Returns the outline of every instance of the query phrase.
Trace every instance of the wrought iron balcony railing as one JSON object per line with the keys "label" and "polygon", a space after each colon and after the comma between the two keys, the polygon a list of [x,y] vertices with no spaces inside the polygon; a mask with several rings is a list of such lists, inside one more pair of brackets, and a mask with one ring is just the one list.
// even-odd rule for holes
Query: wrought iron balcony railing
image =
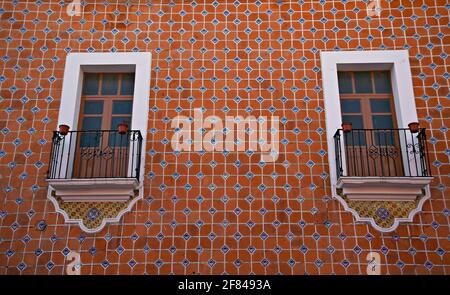
{"label": "wrought iron balcony railing", "polygon": [[139,180],[141,162],[142,136],[140,131],[133,130],[129,130],[122,134],[115,130],[91,130],[87,131],[69,131],[65,136],[56,130],[53,136],[52,145],[48,175],[48,179],[94,178],[135,178]]}
{"label": "wrought iron balcony railing", "polygon": [[349,132],[344,132],[341,128],[334,134],[337,177],[349,176],[366,177],[424,177],[431,176],[431,173],[427,147],[425,129],[419,129],[418,133],[413,133],[407,128],[402,129],[354,129]]}

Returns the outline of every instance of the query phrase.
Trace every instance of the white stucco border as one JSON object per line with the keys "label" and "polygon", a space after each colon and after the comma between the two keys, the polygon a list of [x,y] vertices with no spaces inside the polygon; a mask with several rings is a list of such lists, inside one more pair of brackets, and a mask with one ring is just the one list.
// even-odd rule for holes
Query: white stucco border
{"label": "white stucco border", "polygon": [[363,218],[354,210],[348,207],[347,203],[336,193],[336,181],[337,183],[334,135],[337,130],[341,128],[342,121],[338,83],[338,70],[390,70],[397,121],[399,127],[407,127],[409,123],[418,121],[413,89],[412,78],[409,60],[409,55],[407,50],[378,50],[374,51],[321,51],[320,55],[321,61],[322,82],[326,122],[328,152],[329,170],[332,193],[332,197],[336,199],[343,205],[345,210],[353,214],[357,221],[370,222],[373,227],[382,232],[390,232],[396,229],[400,222],[412,222],[414,215],[422,210],[422,207],[425,201],[430,198],[429,186],[425,190],[425,195],[420,201],[417,208],[410,212],[408,218],[397,218],[391,228],[380,228],[372,218]]}
{"label": "white stucco border", "polygon": [[[83,76],[84,72],[135,72],[135,84],[134,91],[131,130],[140,130],[143,138],[141,158],[139,194],[129,204],[126,209],[122,210],[117,217],[104,219],[99,227],[95,229],[89,229],[84,226],[82,220],[76,219],[71,219],[59,206],[58,202],[51,195],[52,189],[49,185],[48,192],[48,197],[55,206],[57,212],[63,215],[66,223],[77,223],[84,232],[91,233],[99,232],[108,222],[119,222],[120,218],[127,212],[129,212],[137,201],[143,198],[143,185],[146,149],[146,142],[148,122],[149,100],[152,56],[150,52],[122,52],[118,53],[69,53],[66,58],[58,121],[58,125],[65,124],[76,130],[78,123]],[[70,159],[64,159],[66,162]]]}

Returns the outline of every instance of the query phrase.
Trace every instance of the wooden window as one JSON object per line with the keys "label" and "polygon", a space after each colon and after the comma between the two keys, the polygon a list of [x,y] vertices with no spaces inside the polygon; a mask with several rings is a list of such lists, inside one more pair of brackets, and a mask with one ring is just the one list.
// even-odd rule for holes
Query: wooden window
{"label": "wooden window", "polygon": [[88,73],[84,75],[83,88],[81,102],[80,123],[79,130],[115,130],[119,123],[131,124],[131,118],[133,101],[134,83],[134,73]]}
{"label": "wooden window", "polygon": [[130,127],[131,123],[133,104],[134,82],[134,73],[86,73],[84,77],[82,92],[79,124],[78,130],[82,130],[77,137],[77,151],[75,156],[73,178],[84,177],[90,177],[111,176],[122,177],[127,174],[128,158],[130,139],[129,134],[120,134],[117,130],[119,124],[124,123]]}
{"label": "wooden window", "polygon": [[[350,174],[361,176],[390,175],[397,171],[401,170],[401,160],[398,156],[399,136],[397,129],[396,117],[391,86],[390,71],[356,71],[354,72],[338,72],[338,76],[342,121],[352,123],[353,132],[345,135],[345,141],[347,156],[351,168]],[[377,171],[377,165],[383,167],[388,167],[386,171]]]}
{"label": "wooden window", "polygon": [[338,72],[339,82],[339,88],[341,104],[342,122],[351,122],[354,129],[390,129],[397,128],[396,122],[395,109],[393,102],[393,97],[391,88],[390,73],[386,71],[375,72]]}

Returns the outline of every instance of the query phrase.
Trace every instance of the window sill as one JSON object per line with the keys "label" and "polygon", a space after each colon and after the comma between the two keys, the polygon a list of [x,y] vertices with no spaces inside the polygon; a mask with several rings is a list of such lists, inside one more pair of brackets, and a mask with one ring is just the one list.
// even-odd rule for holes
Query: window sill
{"label": "window sill", "polygon": [[342,190],[342,195],[345,195],[350,201],[414,201],[432,181],[433,177],[340,177],[337,182],[336,188]]}
{"label": "window sill", "polygon": [[47,181],[54,191],[54,195],[65,202],[126,202],[133,198],[136,194],[136,191],[139,190],[139,183],[137,179],[133,178],[93,178],[89,179],[47,179]]}

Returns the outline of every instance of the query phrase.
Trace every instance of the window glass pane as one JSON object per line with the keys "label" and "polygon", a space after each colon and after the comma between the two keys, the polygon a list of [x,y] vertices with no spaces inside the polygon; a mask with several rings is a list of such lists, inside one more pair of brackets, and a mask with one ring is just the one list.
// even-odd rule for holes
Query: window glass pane
{"label": "window glass pane", "polygon": [[373,115],[372,118],[373,129],[392,129],[393,127],[393,123],[392,116],[390,115]]}
{"label": "window glass pane", "polygon": [[372,87],[371,72],[354,72],[355,82],[355,92],[358,93],[372,93]]}
{"label": "window glass pane", "polygon": [[380,131],[375,131],[374,136],[376,145],[383,146],[390,146],[394,145],[394,138],[395,134],[393,130],[384,130]]}
{"label": "window glass pane", "polygon": [[128,73],[122,75],[121,94],[122,95],[133,95],[134,91],[134,77],[135,77],[134,73]]}
{"label": "window glass pane", "polygon": [[394,141],[394,131],[390,130],[391,129],[393,128],[393,123],[392,116],[390,115],[373,115],[372,118],[373,128],[376,129],[388,129],[388,130],[376,131],[374,137],[375,135],[375,141],[377,145],[385,146],[388,145],[393,145]]}
{"label": "window glass pane", "polygon": [[350,72],[338,72],[338,78],[339,92],[342,93],[353,93],[352,78],[351,79],[352,76]]}
{"label": "window glass pane", "polygon": [[371,108],[371,112],[374,113],[391,113],[391,109],[390,100],[388,99],[371,99],[370,102]]}
{"label": "window glass pane", "polygon": [[94,130],[91,132],[82,132],[80,138],[80,147],[98,147],[100,142],[101,132],[98,131],[101,130],[102,117],[84,117],[83,120],[82,126],[82,130]]}
{"label": "window glass pane", "polygon": [[391,87],[390,72],[383,71],[376,71],[378,72],[374,72],[374,76],[376,93],[390,93],[392,92]]}
{"label": "window glass pane", "polygon": [[83,91],[83,95],[98,95],[99,79],[99,74],[91,73],[85,73],[84,76]]}
{"label": "window glass pane", "polygon": [[102,134],[100,131],[91,131],[87,132],[81,133],[80,140],[80,147],[99,147],[100,142]]}
{"label": "window glass pane", "polygon": [[109,146],[112,147],[124,147],[128,146],[130,139],[130,133],[120,134],[118,132],[114,132],[109,135]]}
{"label": "window glass pane", "polygon": [[344,133],[345,141],[345,145],[350,146],[364,146],[366,145],[366,141],[365,134],[364,130],[352,130],[354,131],[348,133]]}
{"label": "window glass pane", "polygon": [[352,123],[352,128],[355,129],[362,129],[364,128],[363,121],[363,117],[360,115],[343,115],[342,118],[342,122],[348,122]]}
{"label": "window glass pane", "polygon": [[82,126],[82,130],[101,130],[102,117],[84,117],[83,120]]}
{"label": "window glass pane", "polygon": [[103,101],[85,101],[84,104],[84,111],[83,109],[84,114],[102,114],[103,112]]}
{"label": "window glass pane", "polygon": [[343,115],[342,118],[342,122],[348,122],[352,123],[352,125],[353,131],[348,133],[344,133],[345,139],[345,144],[349,146],[356,146],[365,145],[366,143],[365,138],[365,134],[363,130],[353,130],[356,129],[362,129],[364,128],[363,121],[363,117],[360,115]]}
{"label": "window glass pane", "polygon": [[341,102],[341,112],[344,113],[361,113],[361,103],[359,99],[342,99]]}
{"label": "window glass pane", "polygon": [[103,74],[102,86],[102,90],[101,91],[102,95],[117,95],[118,89],[118,74]]}
{"label": "window glass pane", "polygon": [[119,117],[112,117],[111,120],[111,130],[116,130],[118,125],[121,123],[123,123],[127,124],[130,128],[131,124],[131,117],[129,116],[121,116]]}
{"label": "window glass pane", "polygon": [[131,114],[132,112],[132,101],[130,100],[126,100],[128,101],[114,101],[113,103],[113,107],[112,114]]}
{"label": "window glass pane", "polygon": [[[110,134],[109,139],[109,146],[114,147],[123,147],[128,145],[129,141],[129,135],[127,134],[122,135],[117,132],[114,132]],[[111,130],[116,130],[118,125],[121,123],[125,123],[126,124],[130,127],[131,123],[131,117],[127,117],[123,116],[125,117],[112,117]]]}

